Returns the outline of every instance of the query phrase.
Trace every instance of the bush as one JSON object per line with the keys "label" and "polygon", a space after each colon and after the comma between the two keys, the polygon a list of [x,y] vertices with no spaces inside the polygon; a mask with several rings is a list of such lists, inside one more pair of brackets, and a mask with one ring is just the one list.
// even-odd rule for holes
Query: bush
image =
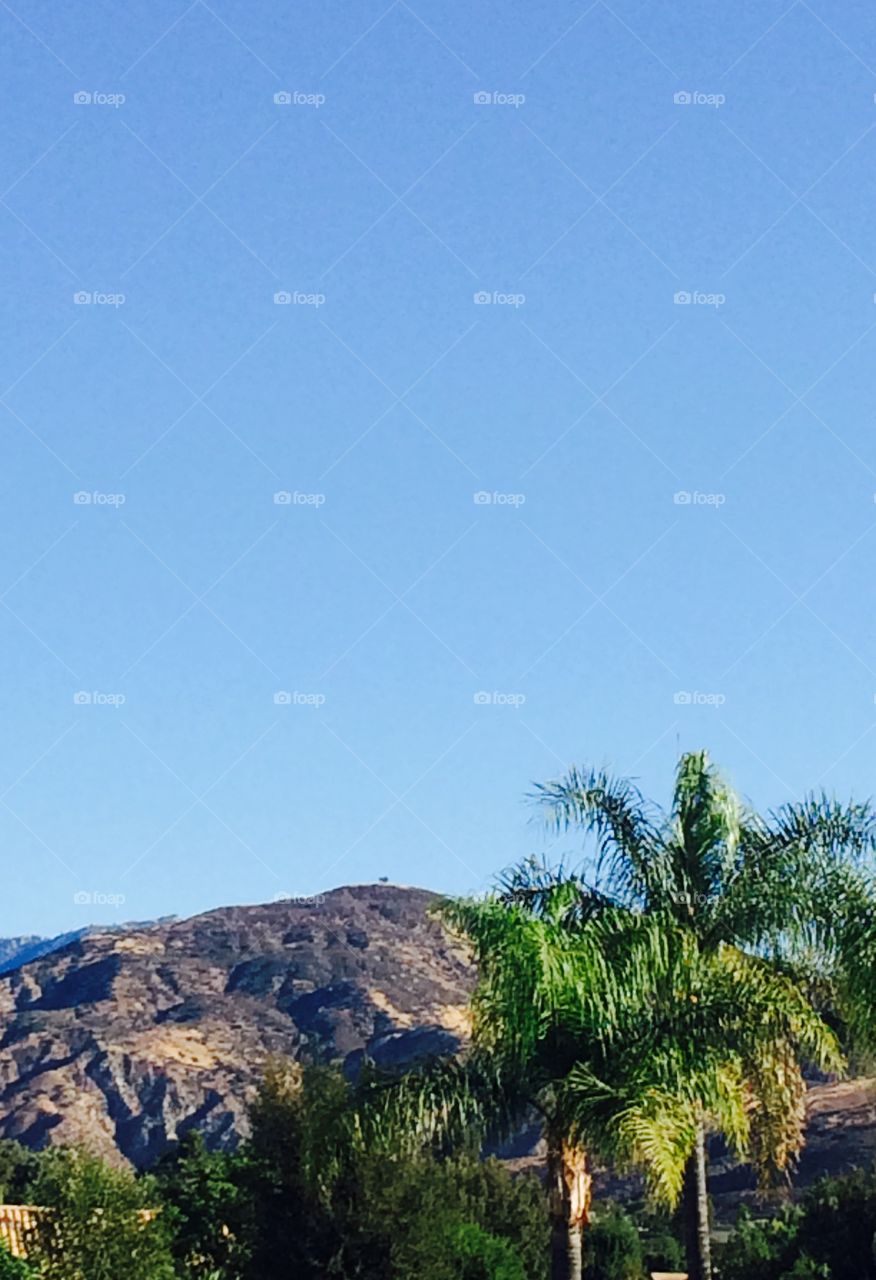
{"label": "bush", "polygon": [[35,1272],[26,1262],[13,1256],[4,1245],[0,1244],[0,1280],[36,1280]]}
{"label": "bush", "polygon": [[365,1149],[350,1118],[350,1088],[338,1072],[329,1068],[296,1068],[270,1072],[253,1113],[253,1134],[239,1165],[245,1211],[239,1217],[250,1248],[243,1272],[247,1280],[321,1280],[328,1275],[355,1276],[360,1280],[486,1280],[543,1280],[548,1252],[548,1226],[541,1186],[533,1177],[513,1180],[499,1163],[466,1156],[443,1160],[431,1156]]}
{"label": "bush", "polygon": [[589,1229],[584,1235],[584,1267],[589,1280],[644,1280],[642,1243],[634,1221],[620,1206],[609,1204],[598,1210]]}
{"label": "bush", "polygon": [[654,1271],[682,1272],[686,1270],[685,1253],[678,1233],[680,1226],[680,1213],[677,1209],[673,1215],[659,1208],[635,1213],[635,1219],[639,1227],[643,1253],[643,1270],[647,1277]]}
{"label": "bush", "polygon": [[722,1280],[822,1280],[876,1280],[876,1172],[860,1171],[846,1176],[821,1180],[806,1193],[797,1206],[785,1206],[774,1219],[763,1222],[756,1222],[747,1210],[741,1210],[736,1232],[719,1254]]}
{"label": "bush", "polygon": [[238,1275],[241,1262],[240,1224],[238,1220],[242,1201],[239,1175],[241,1163],[240,1158],[225,1152],[209,1152],[200,1133],[194,1130],[183,1138],[176,1149],[161,1160],[156,1168],[156,1184],[171,1239],[171,1248],[181,1277],[203,1280],[219,1277],[229,1280]]}
{"label": "bush", "polygon": [[456,1280],[528,1280],[521,1261],[509,1243],[504,1239],[491,1235],[473,1223],[462,1223],[448,1234],[447,1260],[453,1268],[452,1274]]}
{"label": "bush", "polygon": [[60,1149],[47,1153],[33,1191],[37,1202],[51,1211],[39,1217],[30,1255],[41,1278],[52,1280],[174,1280],[165,1222],[158,1213],[148,1218],[142,1210],[157,1210],[155,1185],[148,1179],[138,1179],[126,1170],[113,1169],[97,1157],[78,1149]]}
{"label": "bush", "polygon": [[7,1139],[0,1139],[0,1200],[4,1203],[13,1203],[24,1204],[32,1201],[31,1189],[38,1176],[41,1165],[45,1158],[44,1154],[31,1151],[15,1140]]}

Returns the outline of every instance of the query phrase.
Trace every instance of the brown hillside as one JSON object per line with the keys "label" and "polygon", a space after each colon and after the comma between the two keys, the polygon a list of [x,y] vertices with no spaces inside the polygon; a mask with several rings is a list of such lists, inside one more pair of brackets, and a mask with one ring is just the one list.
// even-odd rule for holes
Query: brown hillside
{"label": "brown hillside", "polygon": [[465,1025],[465,1009],[472,982],[471,965],[427,911],[436,896],[421,890],[378,885],[339,889],[312,903],[282,902],[217,910],[186,920],[124,932],[95,934],[0,977],[0,1012],[5,1026],[0,1047],[0,1134],[31,1144],[84,1142],[108,1156],[146,1164],[192,1125],[203,1129],[213,1145],[233,1144],[245,1128],[245,1109],[268,1054],[283,1054],[354,1063],[364,1050],[379,1060],[402,1062],[431,1051],[452,1049]]}

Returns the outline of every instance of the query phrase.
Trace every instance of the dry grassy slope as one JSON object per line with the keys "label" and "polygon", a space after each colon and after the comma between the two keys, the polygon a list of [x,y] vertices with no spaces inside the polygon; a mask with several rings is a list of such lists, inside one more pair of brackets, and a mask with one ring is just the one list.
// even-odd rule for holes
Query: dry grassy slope
{"label": "dry grassy slope", "polygon": [[312,905],[289,902],[223,909],[186,920],[115,934],[96,934],[0,977],[0,1134],[31,1144],[85,1142],[108,1156],[146,1164],[186,1128],[200,1126],[214,1144],[233,1143],[245,1129],[245,1108],[268,1055],[278,1053],[354,1062],[364,1049],[380,1060],[404,1061],[422,1053],[456,1047],[472,982],[471,964],[426,911],[435,898],[426,891],[381,885],[336,890]]}

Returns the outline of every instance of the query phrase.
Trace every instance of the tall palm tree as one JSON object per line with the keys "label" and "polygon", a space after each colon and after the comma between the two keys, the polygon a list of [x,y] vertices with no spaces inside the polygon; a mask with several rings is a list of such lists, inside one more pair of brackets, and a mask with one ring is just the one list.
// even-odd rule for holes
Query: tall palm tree
{"label": "tall palm tree", "polygon": [[[639,952],[657,948],[657,931],[652,921],[607,924],[608,912],[590,915],[579,910],[577,886],[560,883],[541,893],[538,910],[494,896],[486,900],[445,903],[441,909],[446,922],[471,943],[480,976],[472,1004],[472,1045],[461,1058],[431,1060],[398,1078],[367,1073],[361,1085],[362,1111],[372,1142],[426,1141],[446,1149],[466,1142],[480,1148],[485,1139],[507,1137],[536,1116],[540,1121],[547,1149],[548,1189],[552,1228],[552,1277],[556,1280],[581,1280],[583,1234],[589,1219],[592,1185],[589,1144],[601,1150],[613,1145],[604,1107],[584,1116],[569,1080],[585,1064],[602,1079],[609,1076],[613,1059],[608,1045],[632,1025],[647,993],[628,982]],[[576,929],[569,928],[570,912],[580,917]]]}
{"label": "tall palm tree", "polygon": [[[764,1115],[784,1115],[784,1098],[776,1095],[786,1057],[802,1050],[826,1069],[839,1063],[834,1039],[792,984],[755,964],[746,968],[726,955],[715,961],[674,919],[614,906],[573,879],[528,868],[518,869],[503,897],[444,905],[444,918],[472,943],[479,969],[471,1047],[462,1058],[430,1061],[398,1080],[366,1075],[361,1092],[370,1142],[429,1141],[444,1147],[512,1133],[529,1117],[539,1116],[546,1145],[552,1233],[552,1275],[557,1280],[581,1277],[583,1236],[589,1217],[593,1158],[644,1169],[655,1194],[672,1205],[682,1190],[689,1155],[702,1133],[701,1117],[707,1113],[741,1153],[748,1150],[752,1098]],[[779,1147],[775,1136],[761,1147],[774,1155]]]}
{"label": "tall palm tree", "polygon": [[[677,999],[655,1003],[638,1045],[648,1060],[646,1076],[657,1072],[657,1086],[634,1078],[620,1131],[644,1150],[648,1142],[665,1165],[664,1182],[671,1193],[676,1163],[667,1153],[684,1156],[683,1190],[690,1280],[710,1280],[706,1137],[710,1122],[730,1129],[731,1102],[749,1094],[751,1148],[764,1171],[784,1172],[802,1144],[803,1059],[838,1063],[837,1047],[824,1023],[815,1016],[798,963],[805,954],[827,967],[851,953],[849,915],[838,909],[837,888],[855,904],[858,929],[872,900],[861,862],[873,848],[876,822],[869,804],[840,804],[822,793],[762,816],[749,811],[719,775],[704,751],[681,756],[669,812],[647,803],[631,780],[614,778],[602,770],[571,769],[562,779],[538,787],[535,796],[555,831],[580,830],[595,841],[593,854],[578,877],[583,901],[605,903],[616,921],[624,910],[656,924],[676,961],[665,969],[677,984]],[[583,1096],[581,1116],[590,1116],[601,1105],[617,1108],[624,1098],[582,1067],[571,1077]],[[523,869],[506,884],[507,897],[539,912],[552,877]],[[649,1128],[641,1103],[650,1097],[652,1110]],[[848,997],[854,985],[836,988]],[[730,1138],[742,1137],[744,1123]]]}

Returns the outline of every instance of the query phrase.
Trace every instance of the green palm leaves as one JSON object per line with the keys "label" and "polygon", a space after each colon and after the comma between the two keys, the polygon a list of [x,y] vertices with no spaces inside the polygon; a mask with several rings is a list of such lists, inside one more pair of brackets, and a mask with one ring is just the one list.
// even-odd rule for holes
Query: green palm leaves
{"label": "green palm leaves", "polygon": [[540,1114],[548,1141],[556,1219],[564,1213],[574,1254],[586,1214],[567,1187],[590,1188],[585,1153],[644,1170],[655,1195],[673,1205],[683,1193],[695,1220],[689,1239],[689,1270],[697,1280],[709,1275],[704,1133],[717,1131],[755,1164],[763,1183],[788,1172],[803,1143],[804,1064],[836,1072],[844,1062],[834,1027],[843,1024],[861,1037],[870,1032],[876,987],[876,912],[867,862],[876,842],[876,819],[867,804],[842,804],[822,793],[764,816],[753,813],[728,786],[703,751],[679,760],[671,806],[665,811],[646,801],[633,783],[600,770],[571,769],[563,778],[537,787],[534,798],[554,833],[582,833],[585,856],[575,873],[531,860],[506,874],[493,897],[443,904],[442,916],[472,947],[478,968],[470,1048],[459,1061],[426,1064],[385,1091],[385,1082],[372,1081],[391,1123],[435,1144],[510,1132],[527,1115]]}

